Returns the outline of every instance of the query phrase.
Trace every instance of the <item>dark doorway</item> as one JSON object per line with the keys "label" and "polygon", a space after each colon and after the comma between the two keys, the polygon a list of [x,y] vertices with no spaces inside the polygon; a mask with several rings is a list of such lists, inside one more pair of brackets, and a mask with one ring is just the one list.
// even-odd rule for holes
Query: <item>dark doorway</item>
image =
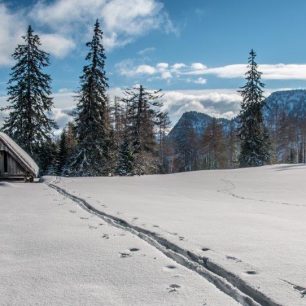
{"label": "dark doorway", "polygon": [[8,156],[6,151],[2,152],[4,153],[4,173],[7,173],[8,171]]}

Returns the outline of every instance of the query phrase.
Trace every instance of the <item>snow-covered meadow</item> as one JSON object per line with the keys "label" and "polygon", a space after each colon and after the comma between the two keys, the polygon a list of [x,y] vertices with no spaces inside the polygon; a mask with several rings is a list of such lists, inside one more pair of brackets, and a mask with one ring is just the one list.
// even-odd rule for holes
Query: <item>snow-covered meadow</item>
{"label": "snow-covered meadow", "polygon": [[1,183],[0,188],[0,241],[1,245],[0,262],[0,299],[6,305],[36,304],[54,305],[232,305],[239,301],[245,305],[306,305],[306,251],[306,167],[301,165],[277,165],[258,168],[227,170],[204,171],[167,175],[157,175],[136,177],[74,178],[47,178],[44,184]]}
{"label": "snow-covered meadow", "polygon": [[91,305],[140,305],[238,305],[235,301],[198,275],[173,261],[148,244],[132,234],[109,225],[99,218],[79,208],[76,203],[61,195],[44,184],[32,184],[0,182],[0,305]]}
{"label": "snow-covered meadow", "polygon": [[56,184],[69,192],[82,198],[94,206],[110,214],[121,218],[140,227],[154,232],[186,250],[205,257],[229,271],[276,302],[283,305],[306,305],[306,300],[302,297],[306,286],[306,191],[305,187],[306,177],[306,167],[301,165],[277,165],[258,168],[191,172],[171,175],[165,175],[123,178],[63,178]]}

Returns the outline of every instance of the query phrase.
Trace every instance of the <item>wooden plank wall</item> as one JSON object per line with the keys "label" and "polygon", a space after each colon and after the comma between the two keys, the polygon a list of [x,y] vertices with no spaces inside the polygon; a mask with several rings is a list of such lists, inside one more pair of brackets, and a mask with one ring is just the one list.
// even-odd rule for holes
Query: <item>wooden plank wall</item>
{"label": "wooden plank wall", "polygon": [[[25,171],[24,170],[20,165],[13,157],[10,152],[10,150],[6,147],[4,143],[0,141],[0,177],[22,177],[25,175]],[[6,151],[7,153],[8,161],[7,159],[8,165],[8,172],[6,173],[4,173],[4,155],[3,151]]]}

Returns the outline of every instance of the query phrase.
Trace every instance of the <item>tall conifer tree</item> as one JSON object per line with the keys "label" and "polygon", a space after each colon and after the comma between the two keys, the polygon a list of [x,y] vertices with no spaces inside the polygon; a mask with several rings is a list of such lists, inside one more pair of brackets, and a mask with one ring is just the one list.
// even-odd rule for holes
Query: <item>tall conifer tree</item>
{"label": "tall conifer tree", "polygon": [[11,111],[3,126],[3,131],[8,134],[23,148],[32,156],[40,160],[42,148],[51,142],[51,133],[56,124],[48,116],[48,112],[50,112],[53,105],[52,97],[50,97],[51,91],[50,83],[51,79],[49,75],[44,73],[42,70],[49,65],[49,54],[40,49],[41,43],[38,35],[35,35],[30,25],[25,36],[23,36],[24,44],[18,45],[12,56],[16,63],[12,69],[11,78],[8,83],[8,97],[9,107]]}
{"label": "tall conifer tree", "polygon": [[128,174],[137,175],[152,173],[156,173],[159,165],[157,137],[158,127],[161,117],[164,116],[161,110],[162,104],[160,100],[161,97],[160,90],[154,91],[147,91],[141,84],[140,86],[126,91],[125,96],[122,101],[126,103],[126,126],[121,147],[119,151],[119,167],[116,171],[122,175],[127,172],[121,168],[128,169],[132,172]]}
{"label": "tall conifer tree", "polygon": [[68,151],[67,137],[67,133],[66,129],[63,129],[62,133],[61,133],[59,142],[58,143],[57,165],[57,175],[62,175],[65,166],[67,161],[69,152]]}
{"label": "tall conifer tree", "polygon": [[93,176],[108,175],[111,171],[110,167],[111,149],[111,128],[109,115],[107,91],[108,87],[108,81],[105,71],[105,62],[106,58],[104,48],[102,44],[103,32],[101,31],[99,21],[97,20],[94,27],[94,34],[92,40],[85,45],[90,49],[85,60],[89,63],[83,67],[83,74],[80,78],[81,83],[81,87],[78,98],[76,121],[76,132],[77,146],[73,157],[70,164],[69,174],[80,176]]}
{"label": "tall conifer tree", "polygon": [[260,166],[268,163],[270,159],[269,150],[269,137],[264,124],[262,111],[265,104],[264,100],[263,91],[264,85],[261,80],[261,72],[258,71],[258,66],[255,60],[256,54],[254,50],[251,50],[249,55],[248,66],[248,70],[246,74],[246,83],[239,92],[241,93],[243,100],[241,105],[240,118],[240,127],[239,134],[241,141],[241,148],[239,162],[241,167]]}

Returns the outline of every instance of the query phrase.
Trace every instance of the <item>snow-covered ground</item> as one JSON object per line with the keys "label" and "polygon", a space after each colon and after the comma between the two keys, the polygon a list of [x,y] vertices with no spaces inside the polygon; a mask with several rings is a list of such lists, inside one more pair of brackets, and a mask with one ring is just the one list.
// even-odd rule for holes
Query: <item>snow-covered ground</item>
{"label": "snow-covered ground", "polygon": [[[196,260],[203,257],[206,266],[211,267],[218,275],[227,279],[237,287],[251,296],[262,300],[264,305],[306,305],[306,289],[306,217],[306,167],[301,165],[279,165],[248,169],[205,171],[168,175],[121,178],[61,178],[55,184],[71,194],[80,198],[101,211],[124,220],[140,229],[155,233],[156,239],[163,238],[172,243],[171,249],[181,254],[183,250]],[[189,283],[190,292],[199,292],[194,283]],[[216,300],[206,305],[219,305]],[[161,275],[155,272],[151,273],[158,279]],[[61,221],[66,224],[66,220],[63,216]],[[164,287],[168,282],[161,281]],[[117,262],[110,263],[116,266]],[[144,265],[149,271],[149,266]],[[230,305],[227,301],[224,305]],[[178,300],[183,304],[183,300]]]}
{"label": "snow-covered ground", "polygon": [[[219,290],[201,276],[170,259],[154,247],[127,231],[110,225],[102,219],[82,209],[74,202],[44,184],[5,183],[0,181],[0,305],[117,305],[233,305],[237,304],[233,299]],[[99,198],[103,199],[103,203],[121,205],[117,196],[107,201],[101,194],[109,184],[106,180],[94,179],[95,184],[88,188],[83,184],[86,180],[62,181],[72,189],[80,187],[86,190],[84,196],[101,208]],[[116,186],[112,186],[113,192],[118,193]],[[88,196],[91,191],[96,200]],[[145,206],[149,205],[144,197],[143,202]],[[144,184],[148,179],[144,177]],[[117,187],[122,186],[123,181]]]}

